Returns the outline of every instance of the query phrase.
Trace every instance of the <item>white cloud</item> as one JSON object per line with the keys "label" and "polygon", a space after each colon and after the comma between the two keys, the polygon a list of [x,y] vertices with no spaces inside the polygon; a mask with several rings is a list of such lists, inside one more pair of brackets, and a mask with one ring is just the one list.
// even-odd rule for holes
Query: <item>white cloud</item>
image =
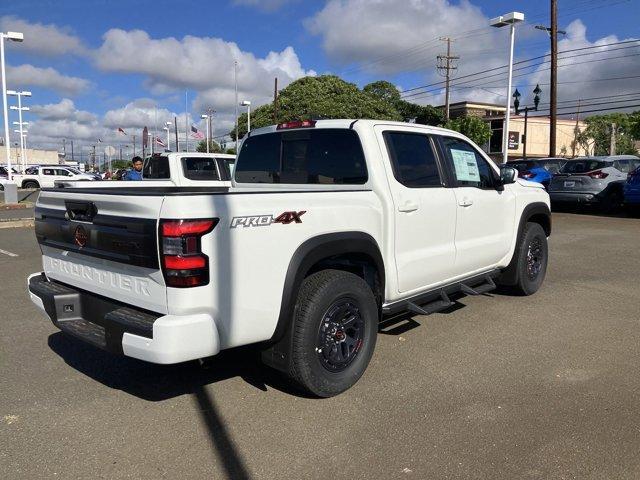
{"label": "white cloud", "polygon": [[[32,23],[14,16],[9,15],[0,17],[0,31],[16,31],[24,33],[24,42],[20,43],[19,47],[20,51],[28,52],[45,56],[55,56],[65,54],[85,55],[87,50],[83,45],[79,38],[71,33],[70,29],[58,27],[52,24],[46,25],[39,23]],[[10,46],[14,42],[7,42]]]}
{"label": "white cloud", "polygon": [[7,66],[7,83],[9,89],[13,84],[21,88],[27,86],[35,86],[50,89],[64,95],[77,95],[85,91],[90,88],[91,84],[88,80],[77,77],[63,75],[53,68],[50,67],[46,68],[37,67],[29,64],[25,64],[18,66]]}
{"label": "white cloud", "polygon": [[234,5],[239,6],[254,7],[266,12],[273,12],[280,9],[286,4],[298,2],[300,0],[234,0]]}
{"label": "white cloud", "polygon": [[[559,53],[558,70],[558,101],[583,99],[638,92],[638,77],[619,80],[595,81],[602,78],[640,76],[640,57],[631,55],[638,54],[640,43],[616,45],[607,45],[623,41],[613,34],[596,40],[592,42],[588,40],[586,26],[579,20],[575,20],[566,29],[568,35],[557,43],[559,52],[587,47],[602,46],[596,49],[581,50],[565,54]],[[545,64],[539,67],[532,76],[517,79],[517,83],[540,84],[549,84],[549,65]],[[621,106],[626,103],[616,103],[609,105],[597,105],[582,108],[582,110]],[[541,103],[549,103],[548,91],[550,87],[542,85],[543,90]],[[610,100],[624,100],[625,97],[617,97]],[[527,93],[532,89],[527,86],[523,93]],[[572,108],[563,110],[570,113],[576,109]],[[639,101],[631,101],[627,103],[639,104]],[[595,100],[592,102],[602,102],[607,100]],[[563,112],[559,103],[559,113]],[[631,96],[626,98],[639,98]]]}
{"label": "white cloud", "polygon": [[234,102],[234,60],[238,60],[238,87],[240,92],[246,92],[256,106],[270,97],[273,87],[273,78],[278,77],[281,88],[298,78],[307,75],[314,75],[315,71],[306,71],[302,66],[297,55],[292,47],[287,47],[280,52],[269,52],[265,58],[258,58],[251,53],[240,50],[237,44],[216,38],[186,36],[181,40],[171,37],[153,40],[146,32],[139,30],[128,31],[113,29],[105,33],[103,43],[94,56],[97,67],[103,71],[142,74],[145,78],[145,85],[155,94],[165,94],[182,89],[196,90],[199,94],[193,103],[196,110],[209,106],[221,111],[232,111]]}
{"label": "white cloud", "polygon": [[[476,53],[488,47],[497,48],[496,56],[500,55],[501,44],[495,41],[502,34],[489,28],[487,19],[477,7],[466,1],[455,5],[445,0],[330,0],[321,11],[305,21],[305,25],[311,33],[321,36],[323,48],[330,59],[340,65],[363,62],[366,70],[377,73],[394,73],[416,69],[425,69],[435,72],[435,56],[445,50],[445,44],[437,39],[442,36],[450,36],[479,29],[487,29],[474,37],[463,36],[453,42],[453,50],[465,51],[464,57],[460,60],[461,70],[477,63],[474,59]],[[486,66],[486,57],[481,61]]]}
{"label": "white cloud", "polygon": [[34,105],[30,107],[30,113],[36,115],[39,119],[46,120],[61,120],[72,119],[83,124],[90,124],[97,119],[96,115],[90,112],[86,111],[77,110],[73,101],[67,98],[63,98],[58,104]]}

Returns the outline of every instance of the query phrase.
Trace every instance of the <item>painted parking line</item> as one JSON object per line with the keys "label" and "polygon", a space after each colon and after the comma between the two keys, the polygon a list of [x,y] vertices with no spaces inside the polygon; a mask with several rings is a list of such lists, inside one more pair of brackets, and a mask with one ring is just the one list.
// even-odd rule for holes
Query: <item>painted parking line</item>
{"label": "painted parking line", "polygon": [[0,248],[0,253],[12,257],[16,257],[20,255],[1,249]]}

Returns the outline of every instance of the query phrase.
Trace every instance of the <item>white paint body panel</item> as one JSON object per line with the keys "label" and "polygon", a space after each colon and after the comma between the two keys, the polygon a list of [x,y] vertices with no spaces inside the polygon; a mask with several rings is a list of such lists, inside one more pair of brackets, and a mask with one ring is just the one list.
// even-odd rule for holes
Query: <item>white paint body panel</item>
{"label": "white paint body panel", "polygon": [[[380,134],[386,129],[405,129],[464,138],[460,134],[431,127],[400,123],[363,120],[352,125],[361,139],[370,178],[365,185],[243,185],[234,183],[229,193],[139,196],[73,193],[73,188],[41,194],[39,204],[50,208],[64,208],[64,199],[71,198],[94,201],[102,213],[158,219],[218,218],[220,222],[213,231],[202,238],[202,251],[209,257],[210,279],[209,285],[192,288],[166,288],[161,271],[129,266],[49,249],[43,250],[44,271],[52,278],[136,306],[164,314],[152,340],[125,334],[125,354],[165,364],[232,347],[268,340],[273,334],[279,317],[286,273],[296,249],[307,240],[323,234],[355,231],[369,234],[378,245],[383,259],[386,280],[383,302],[387,304],[470,275],[508,265],[515,247],[519,219],[525,206],[536,201],[549,205],[548,195],[539,185],[521,181],[506,186],[503,192],[470,189],[414,189],[409,192],[395,181]],[[270,215],[275,218],[284,211],[304,211],[301,223],[231,228],[232,219],[239,216]],[[94,272],[103,272],[130,279],[125,284],[146,281],[147,294],[122,286],[122,281],[95,281],[102,274]],[[318,122],[315,128],[348,128],[352,121],[332,120]],[[412,212],[399,212],[397,208],[407,201],[418,203],[419,208]],[[472,208],[458,206],[460,197],[473,197]]]}

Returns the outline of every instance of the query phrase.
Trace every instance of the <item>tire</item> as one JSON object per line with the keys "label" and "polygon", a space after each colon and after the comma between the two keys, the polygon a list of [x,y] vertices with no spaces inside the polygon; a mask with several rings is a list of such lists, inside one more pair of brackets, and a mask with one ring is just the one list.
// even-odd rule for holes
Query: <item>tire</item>
{"label": "tire", "polygon": [[612,190],[602,199],[600,207],[602,213],[609,214],[615,213],[620,210],[621,207],[624,200],[624,198],[621,192],[617,190]]}
{"label": "tire", "polygon": [[525,227],[520,241],[516,248],[517,261],[516,268],[516,283],[513,287],[514,293],[527,296],[536,293],[543,283],[546,274],[548,259],[548,244],[546,234],[541,225],[537,223],[527,223]]}
{"label": "tire", "polygon": [[39,184],[37,182],[33,181],[25,181],[22,186],[25,189],[35,189],[39,188]]}
{"label": "tire", "polygon": [[[294,310],[291,365],[290,376],[301,388],[318,397],[332,397],[345,391],[355,384],[367,368],[375,347],[378,325],[378,308],[372,291],[366,282],[356,275],[338,270],[324,270],[308,276],[301,285]],[[340,328],[345,325],[344,320],[351,318],[348,328]]]}

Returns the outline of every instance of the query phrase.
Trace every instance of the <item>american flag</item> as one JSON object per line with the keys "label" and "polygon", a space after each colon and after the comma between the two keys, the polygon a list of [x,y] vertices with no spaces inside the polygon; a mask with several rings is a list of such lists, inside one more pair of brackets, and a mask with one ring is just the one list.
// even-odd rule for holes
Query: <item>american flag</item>
{"label": "american flag", "polygon": [[119,127],[118,128],[117,132],[120,133],[125,134],[123,135],[127,135],[127,133],[122,129],[124,128]]}
{"label": "american flag", "polygon": [[191,132],[190,137],[196,139],[203,139],[205,138],[204,134],[197,129],[194,125],[191,125]]}
{"label": "american flag", "polygon": [[166,147],[166,144],[158,137],[155,138],[156,144],[157,144],[163,147]]}

